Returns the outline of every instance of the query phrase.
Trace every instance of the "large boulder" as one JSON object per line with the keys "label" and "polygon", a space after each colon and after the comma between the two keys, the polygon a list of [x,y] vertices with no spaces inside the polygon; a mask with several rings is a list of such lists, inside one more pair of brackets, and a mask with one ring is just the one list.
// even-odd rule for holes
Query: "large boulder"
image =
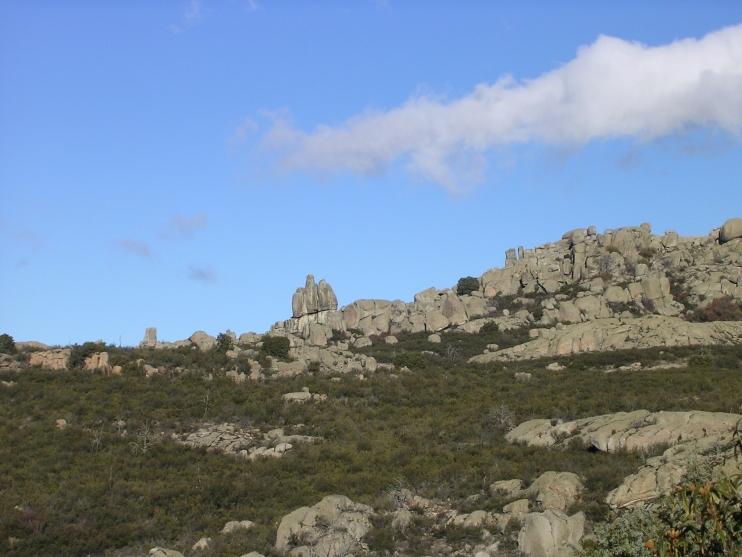
{"label": "large boulder", "polygon": [[29,358],[29,365],[33,367],[39,367],[52,370],[67,370],[69,360],[71,353],[71,349],[53,349],[51,350],[31,352]]}
{"label": "large boulder", "polygon": [[208,351],[216,346],[216,339],[203,331],[197,331],[193,333],[189,339],[192,344],[196,346],[199,350],[204,351]]}
{"label": "large boulder", "polygon": [[108,352],[97,352],[84,359],[84,369],[88,371],[102,371],[109,374],[112,370],[109,360],[109,356]]}
{"label": "large boulder", "polygon": [[277,530],[275,547],[277,551],[304,557],[343,557],[367,550],[361,539],[372,529],[370,518],[374,510],[369,506],[352,502],[349,498],[341,495],[329,495],[311,507],[301,507],[283,517]]}
{"label": "large boulder", "polygon": [[526,515],[518,539],[518,550],[527,557],[568,557],[574,555],[584,532],[585,517],[582,512],[569,516],[560,511],[549,509],[542,513],[530,513]]}
{"label": "large boulder", "polygon": [[332,311],[336,310],[338,305],[336,296],[331,286],[324,279],[320,280],[319,284],[315,284],[315,280],[313,275],[309,274],[306,278],[305,287],[297,289],[292,299],[292,316],[296,318],[317,313],[323,311]]}
{"label": "large boulder", "polygon": [[553,509],[562,511],[566,511],[572,504],[576,502],[584,488],[582,482],[578,476],[571,472],[563,472],[547,471],[537,478],[529,487],[527,491],[529,495],[533,496],[543,509]]}
{"label": "large boulder", "polygon": [[742,238],[742,218],[734,218],[727,220],[721,228],[719,234],[719,239],[720,243],[725,243],[738,238]]}

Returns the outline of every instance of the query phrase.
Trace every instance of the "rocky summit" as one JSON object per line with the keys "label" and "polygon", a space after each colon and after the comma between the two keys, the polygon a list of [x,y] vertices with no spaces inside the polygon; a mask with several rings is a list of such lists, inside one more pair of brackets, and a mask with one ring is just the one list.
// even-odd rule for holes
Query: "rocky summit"
{"label": "rocky summit", "polygon": [[[100,341],[56,347],[3,335],[0,362],[1,458],[0,554],[12,556],[36,555],[305,557],[388,556],[632,557],[662,555],[742,555],[742,271],[742,218],[731,218],[704,236],[684,237],[671,230],[655,235],[648,224],[601,231],[594,226],[571,229],[551,244],[507,249],[503,264],[444,288],[425,287],[410,300],[359,299],[340,306],[332,285],[309,274],[286,305],[287,314],[266,332],[196,331],[184,340],[163,341],[151,325],[137,347],[110,346]],[[701,553],[660,553],[682,543],[707,544]]]}

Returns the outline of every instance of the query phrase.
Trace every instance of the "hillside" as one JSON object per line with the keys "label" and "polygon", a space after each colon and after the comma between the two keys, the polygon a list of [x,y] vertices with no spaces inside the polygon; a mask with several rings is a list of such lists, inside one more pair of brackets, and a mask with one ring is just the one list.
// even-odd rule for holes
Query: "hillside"
{"label": "hillside", "polygon": [[[0,360],[0,548],[2,555],[219,556],[471,555],[476,556],[659,555],[677,519],[677,499],[689,485],[705,485],[704,497],[719,488],[729,523],[706,555],[742,553],[742,500],[739,479],[742,467],[742,220],[737,217],[702,238],[652,234],[649,225],[599,232],[593,227],[570,230],[558,241],[538,247],[507,250],[504,267],[461,279],[453,288],[421,290],[412,300],[357,300],[340,309],[331,284],[311,276],[291,297],[291,317],[277,322],[266,334],[197,331],[188,339],[163,343],[153,326],[137,348],[91,343],[61,348],[2,337]],[[629,551],[610,554],[621,535]]]}

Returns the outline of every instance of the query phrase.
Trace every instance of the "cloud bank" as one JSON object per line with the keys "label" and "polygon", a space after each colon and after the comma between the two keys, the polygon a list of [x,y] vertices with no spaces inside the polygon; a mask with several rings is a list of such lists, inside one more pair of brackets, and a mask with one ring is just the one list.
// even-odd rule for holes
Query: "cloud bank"
{"label": "cloud bank", "polygon": [[578,50],[575,59],[532,80],[517,80],[510,76],[476,86],[471,93],[459,99],[443,101],[424,96],[413,97],[400,106],[386,111],[361,113],[338,125],[323,125],[309,132],[294,128],[284,119],[277,119],[262,139],[263,145],[277,152],[283,169],[327,172],[348,171],[365,175],[378,172],[398,162],[406,163],[412,172],[455,190],[464,178],[459,169],[480,167],[487,152],[502,146],[532,142],[575,147],[597,139],[628,138],[647,141],[698,126],[716,128],[738,135],[742,129],[742,24],[717,30],[699,39],[688,38],[657,47],[605,36]]}

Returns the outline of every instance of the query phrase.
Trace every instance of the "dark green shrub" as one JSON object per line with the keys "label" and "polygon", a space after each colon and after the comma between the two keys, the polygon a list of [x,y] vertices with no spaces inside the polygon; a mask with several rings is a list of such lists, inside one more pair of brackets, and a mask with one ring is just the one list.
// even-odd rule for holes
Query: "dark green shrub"
{"label": "dark green shrub", "polygon": [[458,295],[467,295],[479,290],[479,281],[476,277],[468,276],[467,277],[463,277],[458,280],[456,290]]}
{"label": "dark green shrub", "polygon": [[15,343],[13,337],[7,334],[0,334],[0,353],[11,354],[16,354],[16,348]]}
{"label": "dark green shrub", "polygon": [[69,369],[81,369],[84,367],[85,359],[97,352],[105,351],[105,344],[101,342],[86,342],[81,345],[76,344],[72,346],[71,352],[68,364]]}
{"label": "dark green shrub", "polygon": [[265,335],[262,339],[262,345],[261,349],[266,355],[275,357],[281,359],[287,359],[290,346],[289,338],[279,336]]}
{"label": "dark green shrub", "polygon": [[426,357],[422,354],[418,352],[407,352],[396,355],[393,362],[396,368],[406,367],[412,370],[418,369],[417,370],[426,368],[428,363]]}
{"label": "dark green shrub", "polygon": [[312,374],[316,374],[319,373],[321,369],[319,361],[310,361],[307,367],[307,372]]}
{"label": "dark green shrub", "polygon": [[216,341],[216,349],[221,352],[226,352],[233,348],[234,342],[231,336],[226,333],[218,333]]}

